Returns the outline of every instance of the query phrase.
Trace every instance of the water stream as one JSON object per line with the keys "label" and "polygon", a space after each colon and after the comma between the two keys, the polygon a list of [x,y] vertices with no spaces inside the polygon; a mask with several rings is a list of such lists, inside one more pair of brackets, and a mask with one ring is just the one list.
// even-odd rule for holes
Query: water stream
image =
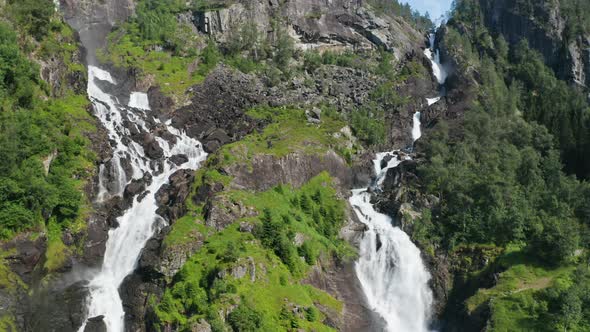
{"label": "water stream", "polygon": [[[375,179],[369,189],[354,189],[349,201],[359,219],[368,227],[360,244],[360,257],[355,266],[356,272],[371,309],[382,317],[385,322],[385,330],[393,332],[428,332],[433,298],[432,292],[429,286],[430,275],[423,263],[420,251],[402,229],[394,226],[392,218],[376,211],[371,201],[373,191],[379,191],[390,169],[397,167],[403,161],[397,151],[377,153],[374,163]],[[439,50],[435,50],[435,35],[430,33],[429,40],[430,44],[425,53],[432,65],[432,69],[439,85],[443,85],[447,77],[447,72],[440,62]],[[420,112],[416,112],[413,117],[412,137],[414,142],[422,136],[420,116]],[[426,99],[429,106],[439,101],[441,96]]]}
{"label": "water stream", "polygon": [[[107,165],[101,165],[99,172],[99,187],[98,200],[102,201],[115,195],[122,195],[127,184],[134,179],[147,179],[146,191],[134,198],[130,208],[117,220],[119,226],[109,231],[102,268],[89,283],[90,296],[88,310],[88,317],[102,316],[109,332],[119,332],[124,330],[124,311],[118,289],[125,277],[134,270],[142,249],[159,227],[163,226],[165,220],[156,213],[157,207],[155,195],[162,186],[168,182],[170,176],[179,169],[197,169],[206,156],[201,143],[187,136],[167,123],[162,123],[150,114],[149,100],[147,94],[136,92],[131,94],[128,106],[121,105],[117,98],[103,91],[104,86],[117,84],[108,72],[93,66],[89,66],[88,94],[94,108],[95,115],[107,130],[113,151],[113,157]],[[146,156],[143,146],[130,138],[130,126],[135,126],[135,130],[144,133],[150,133],[149,122],[163,128],[175,138],[171,142],[159,137],[155,137],[163,151],[164,157],[159,160],[152,160]],[[178,166],[167,159],[178,154],[188,156],[188,162]],[[114,174],[114,184],[106,179],[107,168]],[[130,165],[132,175],[128,176],[123,163]],[[86,323],[78,331],[83,332]]]}
{"label": "water stream", "polygon": [[[387,331],[404,332],[416,332],[427,331],[431,315],[430,310],[433,300],[432,293],[428,284],[430,276],[422,261],[419,250],[405,233],[398,227],[394,227],[390,217],[376,211],[371,201],[372,195],[368,189],[354,189],[349,202],[353,206],[358,217],[368,228],[363,237],[360,247],[360,258],[356,264],[355,269],[371,309],[380,315],[385,321]],[[375,179],[371,189],[379,190],[386,177],[388,170],[397,167],[402,161],[397,153],[393,152],[378,153],[374,161]],[[419,117],[418,112],[414,117],[413,137],[416,141],[421,135]],[[385,157],[391,158],[385,163]]]}

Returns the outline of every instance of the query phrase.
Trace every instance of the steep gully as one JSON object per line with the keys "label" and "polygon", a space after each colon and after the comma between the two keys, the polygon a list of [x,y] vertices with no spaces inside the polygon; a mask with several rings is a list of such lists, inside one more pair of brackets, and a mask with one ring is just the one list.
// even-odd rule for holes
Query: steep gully
{"label": "steep gully", "polygon": [[[422,261],[420,251],[401,228],[393,226],[392,218],[376,211],[371,201],[372,192],[380,190],[389,170],[398,166],[403,160],[411,158],[396,151],[377,153],[374,163],[375,176],[370,188],[354,189],[349,200],[359,218],[368,228],[364,235],[360,245],[360,257],[355,266],[356,272],[371,309],[382,317],[387,331],[406,332],[417,332],[428,331],[431,315],[430,309],[433,303],[433,296],[429,286],[430,276]],[[440,62],[439,52],[435,48],[435,37],[432,33],[429,37],[430,47],[425,50],[425,54],[431,62],[433,73],[440,85],[444,84],[447,74]],[[421,137],[420,113],[416,112],[413,118],[412,138],[414,142]],[[426,99],[429,106],[439,101],[441,96]]]}

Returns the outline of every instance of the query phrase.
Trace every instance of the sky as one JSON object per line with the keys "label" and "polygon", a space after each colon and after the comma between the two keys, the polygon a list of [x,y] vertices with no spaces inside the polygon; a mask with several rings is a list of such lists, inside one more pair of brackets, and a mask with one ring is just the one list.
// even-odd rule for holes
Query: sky
{"label": "sky", "polygon": [[423,14],[429,11],[431,19],[435,20],[445,13],[449,10],[451,6],[452,0],[403,0],[399,2],[405,2],[409,3],[412,8],[413,9],[417,10]]}

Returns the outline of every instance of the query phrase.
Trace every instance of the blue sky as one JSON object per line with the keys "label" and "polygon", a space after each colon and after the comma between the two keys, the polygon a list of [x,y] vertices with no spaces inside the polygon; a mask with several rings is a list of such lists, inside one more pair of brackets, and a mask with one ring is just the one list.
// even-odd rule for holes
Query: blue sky
{"label": "blue sky", "polygon": [[451,6],[452,0],[402,0],[399,2],[405,2],[409,3],[412,8],[419,11],[423,14],[429,11],[430,16],[433,20],[438,18],[449,10]]}

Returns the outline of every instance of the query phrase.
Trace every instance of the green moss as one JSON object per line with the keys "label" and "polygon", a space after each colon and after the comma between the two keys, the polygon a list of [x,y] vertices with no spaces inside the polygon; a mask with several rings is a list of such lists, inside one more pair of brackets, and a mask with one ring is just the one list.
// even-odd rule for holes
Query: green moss
{"label": "green moss", "polygon": [[1,331],[14,332],[18,331],[15,321],[14,317],[11,315],[7,314],[3,314],[0,318],[0,329]]}
{"label": "green moss", "polygon": [[[322,173],[298,189],[282,186],[263,192],[233,191],[222,193],[231,201],[258,211],[260,217],[247,217],[236,221],[223,231],[216,233],[195,222],[195,217],[184,217],[175,223],[164,242],[176,244],[191,240],[186,235],[196,231],[205,235],[205,245],[193,255],[174,279],[173,283],[159,303],[153,299],[152,304],[161,323],[170,323],[186,327],[204,317],[211,322],[220,318],[217,313],[232,307],[238,303],[242,303],[261,316],[260,331],[285,331],[295,325],[308,330],[333,331],[322,323],[323,318],[310,322],[303,312],[301,316],[285,317],[285,308],[295,305],[317,312],[316,305],[327,308],[336,313],[342,313],[342,304],[328,294],[309,285],[302,284],[301,280],[317,259],[330,260],[335,256],[351,260],[355,253],[350,246],[337,238],[337,232],[344,220],[344,202],[337,197],[333,181],[327,173]],[[263,236],[258,234],[262,229],[260,219],[267,215],[267,210],[271,210],[271,217],[281,224],[280,229],[281,237],[291,237],[291,242],[297,233],[304,239],[306,250],[295,248],[296,260],[285,261],[285,257],[268,245]],[[243,233],[238,230],[239,223],[244,221],[257,224],[256,236],[250,233]],[[245,267],[248,271],[243,278],[235,278],[229,271],[236,266]],[[314,253],[315,259],[303,261],[299,256]],[[305,197],[306,203],[300,203],[300,197]]]}
{"label": "green moss", "polygon": [[69,250],[67,246],[63,243],[62,238],[62,233],[61,226],[53,220],[51,220],[47,228],[47,249],[45,253],[46,259],[44,266],[49,272],[55,271],[63,266],[69,254]]}
{"label": "green moss", "polygon": [[517,246],[509,246],[503,255],[499,257],[497,262],[498,266],[505,267],[505,271],[501,273],[495,286],[488,289],[481,289],[466,301],[467,310],[471,313],[483,306],[488,306],[490,310],[490,331],[548,331],[553,330],[546,320],[547,304],[540,296],[548,288],[561,284],[561,288],[569,288],[562,283],[570,283],[569,276],[575,268],[574,266],[564,266],[557,268],[549,268],[534,259],[525,251]]}
{"label": "green moss", "polygon": [[242,140],[225,146],[220,149],[219,158],[220,165],[228,165],[238,163],[249,164],[251,159],[254,155],[270,155],[281,157],[294,152],[301,152],[307,154],[324,154],[329,148],[338,151],[345,151],[340,147],[344,145],[343,138],[333,135],[346,125],[337,115],[323,113],[321,125],[308,124],[304,110],[293,108],[277,108],[261,107],[250,110],[247,114],[256,119],[263,119],[270,122],[262,132],[256,132],[249,135]]}
{"label": "green moss", "polygon": [[194,241],[197,234],[207,234],[208,232],[207,228],[194,217],[190,216],[185,216],[174,223],[171,230],[167,235],[163,243],[167,246],[181,245]]}

